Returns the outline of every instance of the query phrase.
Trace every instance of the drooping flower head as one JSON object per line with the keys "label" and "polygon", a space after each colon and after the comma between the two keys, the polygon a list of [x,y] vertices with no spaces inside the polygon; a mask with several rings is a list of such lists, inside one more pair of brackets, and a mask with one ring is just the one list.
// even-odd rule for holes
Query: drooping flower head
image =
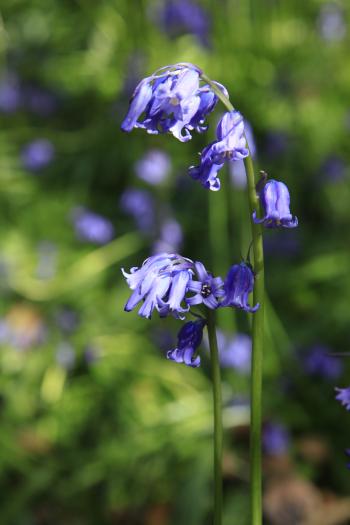
{"label": "drooping flower head", "polygon": [[224,294],[222,277],[215,277],[205,269],[204,265],[200,262],[196,262],[194,265],[195,272],[198,280],[194,280],[192,279],[188,286],[188,291],[195,292],[195,295],[186,299],[186,303],[191,306],[197,305],[202,303],[210,309],[216,309],[219,305],[219,300]]}
{"label": "drooping flower head", "polygon": [[[209,308],[214,309],[219,306],[219,301],[223,294],[221,277],[216,278],[206,271],[202,263],[195,262],[176,254],[161,253],[149,257],[140,268],[132,268],[129,274],[122,270],[129,286],[134,291],[124,307],[126,311],[132,310],[140,301],[144,301],[138,313],[142,317],[150,318],[155,308],[162,318],[170,314],[177,318],[184,318],[184,314],[189,311],[190,307],[202,303]],[[192,297],[187,296],[193,292],[197,293]]]}
{"label": "drooping flower head", "polygon": [[[130,103],[129,111],[121,126],[123,131],[129,132],[134,128],[144,128],[149,134],[172,133],[179,141],[186,142],[192,138],[191,131],[203,132],[206,128],[205,123],[206,116],[213,110],[218,99],[208,84],[200,85],[200,70],[192,64],[177,64],[162,68],[140,82],[136,88]],[[227,93],[224,87],[218,83],[218,87]]]}
{"label": "drooping flower head", "polygon": [[336,388],[337,395],[336,396],[336,400],[340,401],[343,406],[349,411],[350,411],[350,387],[346,387],[348,388]]}
{"label": "drooping flower head", "polygon": [[152,256],[147,259],[140,268],[136,267],[131,268],[130,273],[125,272],[122,268],[122,273],[126,279],[127,283],[133,292],[125,306],[125,311],[130,311],[134,309],[139,302],[144,301],[138,312],[141,317],[150,318],[154,309],[158,311],[161,316],[165,316],[170,313],[177,317],[182,317],[184,313],[189,310],[189,306],[181,306],[187,290],[187,285],[192,276],[193,263],[190,259],[186,259],[176,254],[170,254],[164,253]]}
{"label": "drooping flower head", "polygon": [[183,363],[191,367],[198,367],[200,364],[200,355],[195,356],[195,353],[202,340],[203,334],[203,329],[206,323],[202,318],[198,320],[185,323],[180,330],[178,334],[178,339],[177,346],[175,349],[168,351],[167,358],[178,363]]}
{"label": "drooping flower head", "polygon": [[217,140],[205,147],[201,154],[200,165],[190,167],[189,173],[192,178],[199,181],[205,188],[215,191],[220,190],[220,181],[217,174],[227,161],[234,161],[241,160],[249,155],[249,151],[246,145],[246,139],[244,133],[244,124],[242,115],[237,111],[233,110],[225,113],[219,122],[216,130]]}
{"label": "drooping flower head", "polygon": [[293,217],[290,211],[290,198],[289,191],[286,185],[282,182],[274,180],[269,180],[260,192],[260,200],[264,213],[264,217],[258,220],[256,211],[253,212],[253,221],[258,224],[262,223],[266,228],[277,228],[281,227],[288,228],[293,228],[298,225],[298,221],[297,217]]}
{"label": "drooping flower head", "polygon": [[249,294],[253,291],[254,283],[254,274],[250,265],[243,262],[242,263],[233,265],[230,269],[226,277],[224,284],[224,296],[220,306],[224,307],[227,306],[231,306],[239,308],[251,313],[253,313],[259,308],[259,304],[257,304],[253,307],[248,304]]}

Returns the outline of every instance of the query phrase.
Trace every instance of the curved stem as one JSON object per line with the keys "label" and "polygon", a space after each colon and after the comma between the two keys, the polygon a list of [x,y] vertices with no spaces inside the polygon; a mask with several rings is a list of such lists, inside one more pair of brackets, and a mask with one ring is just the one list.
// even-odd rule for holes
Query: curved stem
{"label": "curved stem", "polygon": [[214,525],[221,525],[222,521],[222,445],[223,439],[222,416],[222,402],[221,387],[220,366],[215,325],[215,311],[207,308],[207,325],[210,351],[213,389],[214,428],[214,484],[215,488],[214,493]]}
{"label": "curved stem", "polygon": [[[261,457],[261,435],[262,413],[262,371],[264,336],[264,261],[262,229],[261,225],[255,224],[252,218],[253,211],[259,209],[259,203],[256,191],[256,184],[251,153],[244,161],[246,170],[252,239],[255,279],[253,297],[254,304],[259,303],[260,307],[253,316],[252,325],[252,344],[253,342],[251,377],[251,429],[250,433],[251,503],[251,525],[262,525],[262,480]],[[234,107],[218,86],[203,74],[202,79],[210,85],[218,97],[229,111],[233,111]]]}

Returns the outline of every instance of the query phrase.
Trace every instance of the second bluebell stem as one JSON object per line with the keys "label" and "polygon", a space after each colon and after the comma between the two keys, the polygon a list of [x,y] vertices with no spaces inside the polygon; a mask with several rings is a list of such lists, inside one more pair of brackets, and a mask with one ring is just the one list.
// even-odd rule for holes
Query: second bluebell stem
{"label": "second bluebell stem", "polygon": [[[244,159],[246,171],[248,196],[252,237],[253,259],[255,278],[253,297],[254,304],[260,303],[260,307],[253,316],[252,325],[252,345],[251,386],[251,415],[250,438],[250,465],[251,499],[251,525],[262,525],[262,486],[261,447],[262,407],[262,375],[264,340],[264,309],[265,299],[264,266],[263,238],[261,225],[254,223],[252,215],[255,210],[259,210],[259,201],[256,189],[256,182],[251,154]],[[202,74],[202,79],[209,84],[229,112],[235,109],[229,100],[216,84],[209,79],[206,75]]]}

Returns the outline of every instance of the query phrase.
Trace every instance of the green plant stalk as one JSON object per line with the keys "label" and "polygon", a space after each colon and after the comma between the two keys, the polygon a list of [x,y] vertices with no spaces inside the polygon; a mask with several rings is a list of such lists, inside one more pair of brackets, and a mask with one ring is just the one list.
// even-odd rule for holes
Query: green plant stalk
{"label": "green plant stalk", "polygon": [[[261,456],[261,435],[262,413],[262,373],[264,338],[264,298],[265,294],[264,285],[264,263],[262,225],[255,224],[252,218],[253,210],[259,210],[259,203],[256,191],[256,182],[251,154],[244,159],[247,177],[247,185],[252,237],[253,258],[255,277],[253,296],[254,304],[259,303],[260,307],[253,316],[252,325],[252,347],[251,384],[251,415],[250,438],[250,465],[251,499],[251,525],[262,525],[262,479]],[[202,79],[209,84],[228,110],[233,111],[234,107],[214,82],[213,83],[205,74],[201,74]]]}
{"label": "green plant stalk", "polygon": [[207,308],[207,324],[211,361],[213,392],[214,426],[214,518],[213,525],[222,525],[222,507],[223,503],[222,490],[222,459],[223,437],[222,414],[222,400],[221,387],[220,366],[218,349],[215,324],[215,311]]}

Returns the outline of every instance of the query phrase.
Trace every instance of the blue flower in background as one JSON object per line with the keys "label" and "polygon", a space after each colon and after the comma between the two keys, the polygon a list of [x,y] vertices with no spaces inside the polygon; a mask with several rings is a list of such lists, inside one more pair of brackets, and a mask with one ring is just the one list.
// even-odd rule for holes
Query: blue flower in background
{"label": "blue flower in background", "polygon": [[45,139],[38,139],[26,145],[23,149],[21,153],[21,160],[22,164],[27,170],[34,171],[39,171],[46,167],[53,161],[55,154],[55,150],[53,144],[49,140]]}
{"label": "blue flower in background", "polygon": [[329,3],[323,5],[320,12],[318,22],[319,30],[321,37],[325,40],[329,42],[342,40],[345,37],[347,29],[343,10],[335,3]]}
{"label": "blue flower in background", "polygon": [[[162,68],[153,75],[142,80],[136,88],[130,103],[129,111],[121,126],[123,131],[129,132],[134,128],[142,128],[151,134],[165,133],[169,132],[180,141],[185,142],[192,138],[191,131],[203,132],[206,128],[204,119],[214,108],[218,98],[212,91],[209,85],[200,86],[200,71],[193,64],[177,64]],[[223,91],[227,93],[224,87],[218,84]]]}
{"label": "blue flower in background", "polygon": [[22,103],[22,93],[20,85],[18,79],[15,75],[9,75],[4,77],[0,81],[0,111],[4,113],[13,113],[19,109]]}
{"label": "blue flower in background", "polygon": [[154,149],[146,153],[140,160],[136,162],[135,167],[136,174],[138,178],[147,182],[150,184],[155,185],[159,184],[165,180],[168,176],[170,172],[171,166],[171,162],[169,156],[163,151]]}
{"label": "blue flower in background", "polygon": [[202,303],[210,309],[216,309],[219,305],[219,300],[223,295],[223,282],[221,277],[214,278],[210,272],[209,274],[201,262],[196,262],[194,266],[198,280],[197,282],[193,280],[189,283],[188,290],[191,292],[197,292],[194,296],[186,299],[187,304],[191,306],[197,305]]}
{"label": "blue flower in background", "polygon": [[169,252],[177,252],[181,246],[183,241],[183,232],[180,224],[174,219],[166,219],[161,226],[160,233],[160,237],[158,241],[154,244],[153,251],[154,253]]}
{"label": "blue flower in background", "polygon": [[120,204],[122,211],[133,217],[134,220],[139,230],[145,233],[152,233],[155,225],[154,206],[153,198],[148,191],[134,188],[130,188],[125,190],[120,199]]}
{"label": "blue flower in background", "polygon": [[206,147],[201,154],[200,165],[196,167],[190,167],[189,173],[192,178],[199,181],[206,188],[215,191],[220,190],[220,181],[217,174],[224,165],[225,161],[234,161],[241,160],[248,156],[249,152],[246,146],[246,141],[244,133],[244,124],[242,115],[237,111],[226,112],[220,120],[216,130],[217,140]]}
{"label": "blue flower in background", "polygon": [[330,355],[331,351],[328,347],[321,345],[316,345],[311,348],[303,361],[305,371],[309,374],[325,378],[325,379],[332,380],[339,378],[343,369],[343,365],[340,359]]}
{"label": "blue flower in background", "polygon": [[337,393],[336,398],[346,409],[350,411],[350,387],[346,388],[337,388],[335,389]]}
{"label": "blue flower in background", "polygon": [[181,304],[185,297],[187,289],[187,285],[192,276],[193,262],[178,255],[165,253],[152,256],[146,260],[140,268],[136,267],[131,268],[130,273],[125,272],[122,268],[122,272],[130,288],[133,292],[125,306],[125,311],[130,311],[134,309],[140,301],[144,301],[138,312],[141,317],[150,318],[154,309],[158,311],[162,317],[171,313],[176,317],[181,317],[184,312],[188,311],[189,307],[182,307]]}
{"label": "blue flower in background", "polygon": [[203,334],[203,329],[206,323],[204,320],[189,321],[183,325],[178,334],[178,339],[177,346],[175,349],[168,351],[167,358],[178,363],[183,363],[191,367],[198,367],[200,364],[200,356],[195,356],[195,353],[202,340]]}
{"label": "blue flower in background", "polygon": [[72,218],[76,234],[79,240],[102,245],[110,242],[113,238],[115,233],[113,225],[109,219],[81,207],[73,209]]}
{"label": "blue flower in background", "polygon": [[75,364],[76,358],[75,351],[73,347],[70,343],[65,341],[61,341],[57,346],[56,355],[56,361],[60,366],[68,371],[72,370]]}
{"label": "blue flower in background", "polygon": [[218,336],[220,362],[223,367],[228,368],[232,368],[240,372],[245,374],[250,372],[252,344],[251,337],[242,333],[238,333],[233,337],[227,338],[223,333],[219,338]]}
{"label": "blue flower in background", "polygon": [[264,186],[260,193],[260,201],[265,215],[262,219],[258,219],[257,216],[256,211],[253,212],[253,219],[255,223],[263,223],[265,227],[270,228],[279,228],[277,227],[293,228],[298,225],[298,219],[290,214],[290,198],[289,191],[286,185],[282,182],[270,180]]}
{"label": "blue flower in background", "polygon": [[321,168],[321,173],[322,171],[323,176],[327,181],[335,183],[340,181],[344,179],[346,172],[346,165],[343,159],[334,155],[327,158],[323,164]]}
{"label": "blue flower in background", "polygon": [[56,96],[49,91],[43,88],[39,87],[32,86],[28,86],[23,89],[23,95],[24,103],[27,109],[32,112],[40,116],[45,117],[49,116],[53,114],[57,108],[57,104],[58,102]]}
{"label": "blue flower in background", "polygon": [[248,304],[249,294],[253,291],[254,283],[254,274],[251,266],[245,263],[239,263],[241,264],[236,264],[231,267],[224,282],[224,295],[223,300],[220,306],[224,307],[229,306],[240,308],[248,312],[253,313],[259,308],[259,304],[257,304],[253,307]]}
{"label": "blue flower in background", "polygon": [[190,0],[164,0],[163,4],[159,12],[159,21],[165,32],[171,37],[175,37],[182,34],[187,33],[194,34],[202,45],[207,45],[210,26],[209,16],[200,5]]}
{"label": "blue flower in background", "polygon": [[262,441],[264,452],[270,455],[281,455],[287,453],[289,446],[289,440],[290,442],[289,434],[287,430],[283,425],[275,423],[268,423],[263,426]]}

